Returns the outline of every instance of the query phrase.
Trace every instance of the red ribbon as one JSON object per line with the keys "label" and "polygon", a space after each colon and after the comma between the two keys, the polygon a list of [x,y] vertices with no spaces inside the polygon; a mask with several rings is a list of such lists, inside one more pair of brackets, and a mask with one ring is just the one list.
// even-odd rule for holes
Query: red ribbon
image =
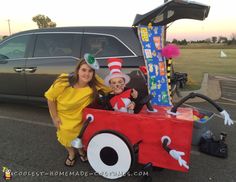
{"label": "red ribbon", "polygon": [[116,105],[117,103],[117,108],[119,109],[126,106],[125,105],[125,104],[122,99],[129,98],[130,98],[131,90],[132,89],[129,89],[125,91],[120,94],[113,97],[110,101],[111,104],[114,109],[115,104]]}

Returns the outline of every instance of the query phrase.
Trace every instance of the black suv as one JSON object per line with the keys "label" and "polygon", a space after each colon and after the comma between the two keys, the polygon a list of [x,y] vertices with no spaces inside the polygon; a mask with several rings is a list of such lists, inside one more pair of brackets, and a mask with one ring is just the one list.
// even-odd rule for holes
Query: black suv
{"label": "black suv", "polygon": [[146,82],[138,67],[145,65],[141,47],[137,32],[137,25],[147,25],[151,22],[153,26],[160,25],[165,25],[178,19],[187,18],[202,20],[208,16],[209,6],[196,3],[178,0],[174,0],[168,2],[157,8],[143,15],[136,15],[134,22],[132,27],[72,27],[60,28],[40,29],[21,32],[13,35],[0,42],[0,99],[29,100],[40,101],[44,101],[43,94],[49,87],[57,76],[61,73],[68,73],[72,72],[80,57],[83,57],[84,53],[90,53],[94,55],[99,62],[101,68],[97,73],[104,78],[108,73],[106,59],[112,57],[118,57],[124,59],[123,67],[123,71],[131,76],[130,86],[146,91]]}

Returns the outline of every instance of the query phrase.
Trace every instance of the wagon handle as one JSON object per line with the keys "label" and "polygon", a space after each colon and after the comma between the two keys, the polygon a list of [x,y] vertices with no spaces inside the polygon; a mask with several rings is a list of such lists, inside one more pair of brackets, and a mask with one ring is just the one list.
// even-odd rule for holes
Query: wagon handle
{"label": "wagon handle", "polygon": [[208,97],[202,94],[191,92],[190,94],[185,97],[177,103],[174,106],[170,111],[167,112],[174,115],[178,114],[176,112],[178,107],[184,103],[186,101],[191,98],[199,97],[207,101],[211,104],[219,111],[221,115],[224,119],[224,123],[225,125],[229,125],[229,126],[234,124],[234,122],[230,117],[230,116],[227,111],[223,109],[211,99]]}
{"label": "wagon handle", "polygon": [[211,104],[220,112],[224,111],[223,110],[222,108],[211,99],[208,97],[202,94],[197,93],[193,92],[191,92],[191,93],[182,99],[173,106],[175,107],[172,107],[171,111],[172,113],[176,113],[178,107],[182,105],[185,102],[190,99],[197,97],[199,97],[207,101]]}

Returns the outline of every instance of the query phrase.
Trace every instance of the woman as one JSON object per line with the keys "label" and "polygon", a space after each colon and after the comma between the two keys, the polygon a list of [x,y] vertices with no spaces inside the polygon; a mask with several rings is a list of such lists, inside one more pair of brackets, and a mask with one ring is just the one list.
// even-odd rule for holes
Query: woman
{"label": "woman", "polygon": [[[82,110],[91,103],[97,96],[98,90],[103,90],[104,92],[108,92],[109,88],[102,84],[102,79],[95,75],[95,70],[90,67],[87,62],[83,59],[76,67],[74,74],[71,75],[67,74],[62,74],[57,78],[49,89],[45,94],[45,96],[47,99],[50,113],[53,123],[57,129],[57,137],[59,142],[65,147],[68,152],[68,155],[65,161],[65,166],[74,166],[76,157],[75,149],[71,145],[71,141],[77,137],[80,132],[82,125]],[[82,161],[86,161],[87,159],[85,153],[82,149],[79,149],[79,154]]]}

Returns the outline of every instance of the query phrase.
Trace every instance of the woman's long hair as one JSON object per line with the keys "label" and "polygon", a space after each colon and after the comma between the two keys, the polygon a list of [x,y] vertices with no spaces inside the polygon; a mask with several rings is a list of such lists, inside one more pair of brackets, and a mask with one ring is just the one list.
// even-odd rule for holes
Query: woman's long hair
{"label": "woman's long hair", "polygon": [[[79,79],[78,72],[82,65],[87,64],[85,60],[83,58],[77,65],[74,72],[68,75],[64,76],[60,76],[54,81],[53,85],[54,85],[58,82],[68,82],[68,86],[67,87],[73,86],[72,87],[77,83]],[[96,85],[98,85],[98,82],[95,76],[95,70],[91,68],[93,72],[93,75],[91,80],[88,84],[91,89],[92,89],[93,93],[93,101],[96,97],[97,99],[98,94],[98,90],[96,89]]]}

